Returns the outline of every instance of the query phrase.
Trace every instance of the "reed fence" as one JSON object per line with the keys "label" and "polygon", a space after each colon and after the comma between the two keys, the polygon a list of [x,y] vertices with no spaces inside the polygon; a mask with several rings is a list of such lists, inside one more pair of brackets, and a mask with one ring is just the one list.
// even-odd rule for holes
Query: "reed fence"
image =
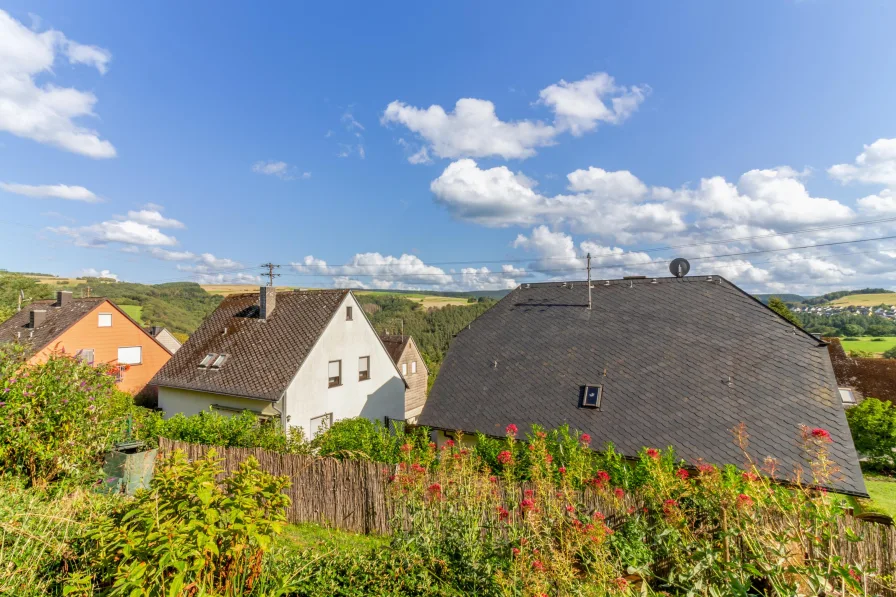
{"label": "reed fence", "polygon": [[[387,490],[388,465],[360,460],[345,460],[278,453],[256,448],[224,448],[187,443],[159,438],[159,452],[164,455],[180,449],[192,460],[203,457],[209,449],[215,449],[226,473],[234,472],[241,462],[251,456],[256,458],[262,470],[275,475],[289,477],[292,483],[287,492],[292,501],[287,514],[290,523],[315,523],[348,531],[367,534],[390,534],[395,508]],[[869,588],[872,594],[896,597],[896,554],[896,529],[890,526],[861,520],[850,515],[839,519],[839,536],[828,543],[827,550],[839,556],[843,562],[860,566],[864,570],[874,570],[885,584]],[[579,494],[580,501],[587,509],[603,512],[610,527],[618,520],[624,520],[628,509],[643,506],[632,496],[627,495],[621,504],[603,497],[589,489]],[[525,487],[501,488],[502,494],[519,493],[521,498]],[[802,557],[822,557],[828,554],[814,553],[808,547]],[[783,521],[768,520],[770,527],[781,525]],[[850,535],[861,540],[848,540]]]}

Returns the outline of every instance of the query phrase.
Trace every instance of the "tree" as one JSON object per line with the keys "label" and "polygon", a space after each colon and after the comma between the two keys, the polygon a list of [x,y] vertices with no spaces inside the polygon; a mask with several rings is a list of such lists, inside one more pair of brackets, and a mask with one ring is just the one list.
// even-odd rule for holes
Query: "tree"
{"label": "tree", "polygon": [[854,337],[863,335],[865,331],[863,327],[859,325],[855,324],[848,324],[843,327],[844,333],[848,336]]}
{"label": "tree", "polygon": [[895,346],[884,352],[882,356],[885,358],[890,359],[896,359],[896,346]]}
{"label": "tree", "polygon": [[20,293],[24,293],[25,299],[22,303],[23,307],[33,300],[51,297],[52,290],[49,286],[42,284],[35,278],[14,274],[0,274],[0,321],[4,321],[15,313],[19,303]]}
{"label": "tree", "polygon": [[857,451],[874,459],[884,460],[889,467],[896,468],[896,410],[892,403],[874,398],[867,398],[858,405],[847,410],[846,415]]}
{"label": "tree", "polygon": [[780,298],[774,296],[769,299],[768,306],[774,311],[796,326],[801,327],[800,321],[795,315]]}

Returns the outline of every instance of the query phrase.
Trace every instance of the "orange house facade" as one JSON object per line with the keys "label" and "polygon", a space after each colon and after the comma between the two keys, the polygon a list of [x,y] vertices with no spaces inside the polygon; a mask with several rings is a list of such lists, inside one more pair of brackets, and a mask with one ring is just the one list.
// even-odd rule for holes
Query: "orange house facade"
{"label": "orange house facade", "polygon": [[56,301],[36,301],[0,325],[0,342],[16,342],[31,346],[34,352],[28,362],[35,363],[45,361],[54,351],[63,352],[90,363],[111,363],[120,367],[118,386],[121,390],[133,394],[141,393],[153,377],[170,358],[172,354],[137,323],[112,302],[103,298],[72,298],[70,292],[58,292]]}

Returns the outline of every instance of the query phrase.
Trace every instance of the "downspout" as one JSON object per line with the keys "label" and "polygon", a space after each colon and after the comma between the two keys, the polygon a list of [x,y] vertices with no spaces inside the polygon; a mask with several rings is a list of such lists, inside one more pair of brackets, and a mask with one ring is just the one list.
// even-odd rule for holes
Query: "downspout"
{"label": "downspout", "polygon": [[[278,409],[276,403],[272,403],[272,407],[278,414],[281,420],[281,424],[285,433],[288,429],[286,428],[288,421],[284,418],[282,410]],[[285,401],[287,392],[285,389],[278,402],[283,402],[285,408]]]}

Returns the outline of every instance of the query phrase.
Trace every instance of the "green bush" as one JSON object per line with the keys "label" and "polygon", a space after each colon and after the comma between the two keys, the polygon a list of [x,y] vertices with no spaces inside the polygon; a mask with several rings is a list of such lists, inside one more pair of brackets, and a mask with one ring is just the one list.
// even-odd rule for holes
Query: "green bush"
{"label": "green bush", "polygon": [[862,350],[848,350],[848,356],[852,358],[873,358],[874,356],[873,352]]}
{"label": "green bush", "polygon": [[63,476],[83,477],[98,472],[101,454],[122,437],[124,421],[133,408],[131,397],[117,389],[114,371],[107,365],[92,366],[61,353],[52,353],[44,363],[30,365],[25,362],[23,348],[14,344],[0,345],[0,470],[26,476],[32,484],[45,484]]}
{"label": "green bush", "polygon": [[896,345],[883,353],[883,357],[889,359],[896,359]]}
{"label": "green bush", "polygon": [[855,446],[857,451],[877,461],[891,470],[896,470],[896,437],[896,408],[892,403],[869,397],[857,405],[847,409],[846,414]]}
{"label": "green bush", "polygon": [[419,429],[412,433],[406,433],[404,426],[400,424],[391,432],[382,423],[361,417],[338,420],[326,431],[317,435],[311,443],[314,452],[319,456],[326,456],[341,459],[361,459],[394,464],[401,460],[401,447],[406,444],[416,447],[425,446],[428,441],[426,429]]}
{"label": "green bush", "polygon": [[858,341],[861,339],[857,337],[848,336],[850,337],[847,337],[843,338],[843,341]]}
{"label": "green bush", "polygon": [[[113,596],[193,595],[189,585],[217,595],[247,595],[261,576],[264,553],[271,547],[274,536],[282,532],[290,499],[282,491],[290,485],[287,477],[275,477],[262,471],[254,457],[242,462],[237,471],[220,483],[215,479],[223,472],[212,449],[204,458],[190,463],[180,451],[159,462],[149,490],[140,490],[133,501],[125,501],[90,531],[82,560],[90,568],[82,572],[91,576],[95,585]],[[83,583],[84,574],[73,580]]]}
{"label": "green bush", "polygon": [[279,452],[296,453],[309,453],[310,448],[300,427],[292,427],[288,433],[284,431],[278,419],[264,420],[247,411],[231,416],[223,415],[211,409],[189,417],[179,413],[168,419],[163,418],[162,414],[157,412],[148,413],[138,424],[138,436],[152,445],[156,438],[163,437],[173,440],[212,446],[250,448],[255,447]]}

